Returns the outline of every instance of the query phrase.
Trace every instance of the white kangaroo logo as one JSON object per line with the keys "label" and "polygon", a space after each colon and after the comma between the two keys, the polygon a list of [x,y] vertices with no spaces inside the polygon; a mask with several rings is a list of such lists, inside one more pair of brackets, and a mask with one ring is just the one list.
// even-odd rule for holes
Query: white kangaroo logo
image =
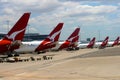
{"label": "white kangaroo logo", "polygon": [[93,39],[90,43],[90,45],[94,44],[94,40]]}
{"label": "white kangaroo logo", "polygon": [[108,41],[108,39],[104,41],[105,45]]}
{"label": "white kangaroo logo", "polygon": [[62,31],[59,31],[55,33],[51,36],[48,36],[49,39],[53,42],[54,42],[55,37]]}
{"label": "white kangaroo logo", "polygon": [[25,30],[25,28],[19,31],[14,32],[10,35],[6,35],[6,36],[8,39],[12,39],[14,42],[16,35],[17,35],[23,31]]}
{"label": "white kangaroo logo", "polygon": [[68,41],[72,42],[73,39],[77,37],[78,36],[73,36],[75,37],[71,37]]}

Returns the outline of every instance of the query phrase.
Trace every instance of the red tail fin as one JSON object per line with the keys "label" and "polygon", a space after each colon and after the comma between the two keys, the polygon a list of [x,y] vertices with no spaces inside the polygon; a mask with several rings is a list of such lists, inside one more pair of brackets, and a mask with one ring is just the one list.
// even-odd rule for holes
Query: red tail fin
{"label": "red tail fin", "polygon": [[63,27],[63,23],[59,23],[53,30],[45,40],[54,42],[58,41],[61,31],[62,27]]}
{"label": "red tail fin", "polygon": [[17,22],[13,27],[3,39],[6,40],[15,41],[16,40],[20,40],[21,41],[23,39],[26,28],[30,15],[30,13],[24,13],[23,15]]}
{"label": "red tail fin", "polygon": [[117,37],[117,38],[112,45],[113,46],[120,44],[119,43],[120,37]]}
{"label": "red tail fin", "polygon": [[60,49],[64,49],[70,47],[76,46],[76,42],[77,42],[79,38],[79,34],[78,36],[80,29],[81,28],[76,28],[74,31],[68,38],[59,48]]}
{"label": "red tail fin", "polygon": [[72,43],[68,46],[71,47],[77,47],[79,39],[79,35],[75,37],[72,41]]}
{"label": "red tail fin", "polygon": [[95,36],[89,43],[87,47],[88,48],[92,48],[94,46],[95,42],[95,38],[96,40]]}
{"label": "red tail fin", "polygon": [[53,30],[45,40],[43,40],[43,42],[34,50],[36,51],[40,51],[54,47],[55,47],[57,41],[58,41],[61,31],[62,27],[63,27],[63,23],[59,23]]}
{"label": "red tail fin", "polygon": [[79,37],[78,37],[80,30],[80,28],[76,28],[74,32],[70,35],[66,41],[68,41],[73,42],[78,41]]}
{"label": "red tail fin", "polygon": [[101,46],[104,47],[107,45],[109,37],[107,36],[103,42],[102,42]]}
{"label": "red tail fin", "polygon": [[74,38],[72,41],[73,42],[78,42],[79,40],[79,35],[75,37]]}

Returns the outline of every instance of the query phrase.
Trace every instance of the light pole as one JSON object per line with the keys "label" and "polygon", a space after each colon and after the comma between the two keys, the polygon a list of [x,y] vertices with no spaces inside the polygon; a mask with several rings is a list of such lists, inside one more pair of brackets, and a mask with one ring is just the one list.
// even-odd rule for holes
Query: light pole
{"label": "light pole", "polygon": [[29,35],[29,30],[30,26],[28,23],[28,33]]}
{"label": "light pole", "polygon": [[83,24],[77,26],[80,28],[79,37],[79,41],[83,40],[82,39],[82,34],[81,36],[82,32],[81,33],[82,29],[81,31],[82,27]]}
{"label": "light pole", "polygon": [[98,34],[99,40],[100,41],[101,34],[100,36],[101,33],[100,30],[98,30]]}
{"label": "light pole", "polygon": [[7,20],[6,23],[7,21],[7,29],[9,33],[9,22],[11,21]]}
{"label": "light pole", "polygon": [[30,25],[28,23],[28,42],[29,40],[29,34],[30,36],[29,31]]}

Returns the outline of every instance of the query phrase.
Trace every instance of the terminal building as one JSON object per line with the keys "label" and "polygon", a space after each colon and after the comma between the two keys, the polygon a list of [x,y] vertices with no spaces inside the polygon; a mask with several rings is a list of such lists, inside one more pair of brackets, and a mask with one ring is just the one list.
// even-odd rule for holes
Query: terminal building
{"label": "terminal building", "polygon": [[[28,33],[24,35],[24,37],[23,41],[35,41],[36,39],[36,41],[45,39],[48,35],[41,35],[38,33]],[[5,35],[6,34],[0,33],[0,39],[2,39]]]}

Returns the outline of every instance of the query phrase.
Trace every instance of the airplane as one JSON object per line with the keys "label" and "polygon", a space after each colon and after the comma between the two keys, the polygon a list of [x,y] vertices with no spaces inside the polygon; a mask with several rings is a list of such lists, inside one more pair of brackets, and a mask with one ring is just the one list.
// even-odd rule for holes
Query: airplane
{"label": "airplane", "polygon": [[95,43],[95,39],[97,38],[93,37],[93,39],[88,43],[81,43],[77,46],[81,49],[88,48],[93,48],[93,47]]}
{"label": "airplane", "polygon": [[43,53],[44,51],[45,53],[47,49],[48,50],[53,47],[55,47],[58,42],[59,36],[60,36],[63,25],[63,23],[59,23],[52,31],[48,36],[48,37],[41,41],[34,41],[26,42],[22,42],[22,44],[19,49],[17,49],[14,51],[18,53],[31,52],[37,52],[38,54],[42,52]]}
{"label": "airplane", "polygon": [[57,47],[52,48],[52,50],[56,51],[64,49],[69,49],[67,48],[74,47],[76,45],[77,45],[78,40],[79,38],[79,34],[80,28],[76,28],[72,34],[68,37],[68,39],[63,42],[59,42],[56,46]]}
{"label": "airplane", "polygon": [[[29,11],[28,13],[24,13],[21,17],[11,29],[4,37],[4,38],[0,40],[0,55],[7,54],[9,58],[11,55],[12,57],[12,53],[13,54],[15,49],[19,48],[20,45],[22,40],[23,40],[23,39],[27,25],[30,15]],[[15,56],[19,55],[17,54],[13,55]]]}
{"label": "airplane", "polygon": [[112,47],[116,45],[120,45],[119,44],[120,37],[117,37],[116,40],[108,42],[107,46],[110,47]]}
{"label": "airplane", "polygon": [[69,51],[74,50],[79,50],[79,46],[78,48],[79,42],[79,35],[75,37],[72,41],[68,48],[65,50]]}
{"label": "airplane", "polygon": [[107,46],[109,37],[108,35],[103,42],[96,42],[94,46],[93,47],[101,49],[103,49]]}

